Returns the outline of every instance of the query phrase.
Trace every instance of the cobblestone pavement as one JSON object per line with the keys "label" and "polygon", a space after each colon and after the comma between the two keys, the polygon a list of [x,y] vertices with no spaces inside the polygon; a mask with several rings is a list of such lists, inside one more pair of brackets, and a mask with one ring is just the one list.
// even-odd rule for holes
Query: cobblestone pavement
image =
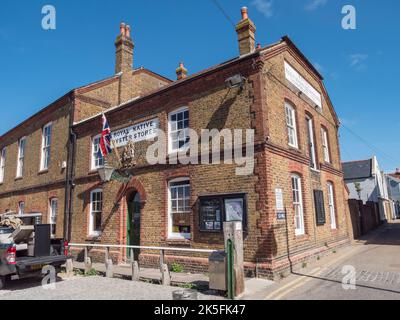
{"label": "cobblestone pavement", "polygon": [[[42,288],[40,279],[27,279],[8,282],[7,286],[4,290],[0,291],[0,300],[171,300],[173,291],[180,290],[176,287],[169,287],[141,282],[134,282],[127,280],[105,278],[96,276],[94,277],[75,277],[57,282],[54,290]],[[221,297],[199,294],[199,300],[205,300],[222,299]]]}

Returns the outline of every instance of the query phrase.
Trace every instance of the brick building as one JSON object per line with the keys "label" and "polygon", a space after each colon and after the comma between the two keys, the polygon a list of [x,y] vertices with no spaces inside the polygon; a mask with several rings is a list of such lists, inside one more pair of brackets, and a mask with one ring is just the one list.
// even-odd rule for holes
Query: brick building
{"label": "brick building", "polygon": [[54,224],[54,235],[60,237],[64,236],[68,238],[68,220],[64,220],[70,210],[72,202],[70,196],[71,177],[73,162],[73,147],[74,142],[70,130],[73,123],[97,114],[112,107],[123,103],[167,84],[172,81],[144,68],[133,69],[133,51],[134,45],[131,39],[129,26],[121,24],[120,34],[115,42],[116,50],[116,74],[106,79],[71,91],[0,137],[0,212],[12,211],[17,212],[39,212],[43,214],[43,221]]}
{"label": "brick building", "polygon": [[[177,70],[178,81],[165,81],[158,87],[159,76],[141,71],[156,81],[138,93],[134,92],[142,85],[129,78],[123,82],[123,75],[130,72],[133,49],[128,31],[122,27],[119,39],[126,46],[117,52],[117,67],[121,63],[124,72],[115,80],[115,84],[126,85],[128,93],[118,100],[115,89],[102,89],[101,97],[89,97],[96,101],[114,98],[87,117],[74,116],[72,130],[75,137],[71,154],[73,165],[70,177],[74,187],[70,191],[71,209],[66,211],[66,220],[71,222],[71,240],[76,243],[92,243],[203,248],[223,248],[222,222],[238,213],[244,224],[244,253],[247,271],[271,277],[287,270],[290,264],[297,264],[311,257],[331,252],[333,248],[348,244],[350,238],[347,193],[343,180],[338,137],[339,121],[319,73],[287,36],[267,47],[255,47],[255,26],[243,8],[242,19],[237,26],[240,56],[190,76],[182,63]],[[235,163],[207,164],[174,164],[174,155],[187,153],[197,142],[187,135],[189,128],[200,134],[203,129],[254,130],[254,170],[249,175],[238,175]],[[97,171],[106,164],[118,167],[116,152],[104,160],[98,153],[102,112],[106,115],[123,161],[124,171],[133,177],[126,183],[115,180],[102,182]],[[207,256],[186,256],[182,255],[168,255],[167,261],[177,261],[189,269],[204,269],[207,265]],[[146,153],[155,142],[144,139],[150,137],[167,145],[167,161],[156,164],[149,163]],[[141,250],[139,257],[142,264],[157,264],[158,253]],[[126,261],[128,253],[122,249],[111,252],[117,261]],[[207,159],[214,155],[211,146],[207,143]],[[131,133],[133,144],[123,140]],[[240,152],[247,147],[242,141]],[[93,104],[89,98],[84,103]]]}
{"label": "brick building", "polygon": [[[312,256],[321,255],[349,242],[347,195],[343,181],[338,140],[339,121],[323,84],[323,78],[287,36],[267,47],[255,47],[255,26],[243,8],[242,19],[238,24],[239,57],[189,76],[183,64],[177,68],[177,81],[172,81],[144,68],[134,68],[133,58],[134,48],[130,27],[122,24],[115,44],[116,50],[115,75],[103,80],[71,91],[0,137],[0,211],[42,212],[44,221],[52,223],[55,236],[64,236],[74,242],[113,244],[133,244],[223,249],[222,223],[236,212],[243,221],[246,269],[271,277]],[[236,163],[206,164],[173,164],[174,154],[185,152],[188,142],[186,132],[189,128],[200,134],[203,129],[254,130],[254,168],[249,175],[238,175]],[[98,153],[101,116],[104,112],[114,133],[137,132],[133,145],[122,142],[118,151],[126,171],[133,177],[126,183],[115,180],[104,184],[97,173],[106,163]],[[150,136],[166,144],[168,157],[166,163],[152,164],[147,161],[146,153],[154,143],[143,138]],[[169,255],[166,261],[177,261],[189,269],[204,269],[207,265],[207,256]],[[141,251],[138,259],[144,264],[157,264],[158,255],[153,252]],[[128,259],[126,250],[116,250],[111,254],[118,262]],[[109,165],[118,166],[115,153],[106,159]],[[208,158],[215,155],[207,142]],[[248,146],[243,142],[239,150]]]}

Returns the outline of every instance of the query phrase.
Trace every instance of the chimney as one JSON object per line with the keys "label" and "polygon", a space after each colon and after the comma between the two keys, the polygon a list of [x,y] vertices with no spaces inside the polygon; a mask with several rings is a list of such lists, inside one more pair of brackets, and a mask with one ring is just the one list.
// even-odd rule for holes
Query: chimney
{"label": "chimney", "polygon": [[246,6],[241,9],[242,19],[236,26],[236,31],[238,35],[239,47],[240,54],[241,56],[255,51],[255,36],[256,28],[254,23],[249,19],[248,14],[248,10]]}
{"label": "chimney", "polygon": [[176,70],[177,78],[177,80],[181,80],[187,77],[188,70],[184,67],[184,63],[182,62],[180,62],[179,66]]}
{"label": "chimney", "polygon": [[133,68],[133,54],[134,44],[131,38],[131,27],[122,22],[120,25],[120,33],[115,42],[116,52],[116,58],[115,73],[117,74],[121,72],[130,72]]}

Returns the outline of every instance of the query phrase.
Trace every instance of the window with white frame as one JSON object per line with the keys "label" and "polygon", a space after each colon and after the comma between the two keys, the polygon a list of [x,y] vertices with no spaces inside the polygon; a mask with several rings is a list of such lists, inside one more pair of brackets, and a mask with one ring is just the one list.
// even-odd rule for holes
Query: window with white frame
{"label": "window with white frame", "polygon": [[19,140],[18,154],[17,171],[16,175],[18,179],[19,178],[22,177],[24,172],[24,162],[25,152],[26,142],[26,138],[24,137]]}
{"label": "window with white frame", "polygon": [[186,107],[177,110],[169,114],[169,153],[173,152],[182,151],[186,150],[189,146],[189,139],[190,141],[189,132],[189,109]]}
{"label": "window with white frame", "polygon": [[322,134],[322,138],[323,150],[324,158],[325,162],[330,163],[330,157],[329,144],[328,133],[326,129],[324,128],[321,129]]}
{"label": "window with white frame", "polygon": [[303,201],[302,192],[301,180],[300,176],[299,176],[295,174],[291,177],[292,182],[293,204],[294,209],[295,225],[295,233],[297,236],[305,234],[304,221]]}
{"label": "window with white frame", "polygon": [[90,194],[90,208],[89,235],[92,236],[100,236],[101,234],[102,217],[103,199],[103,191],[100,189],[95,189],[97,190],[93,190]]}
{"label": "window with white frame", "polygon": [[50,208],[49,223],[51,226],[51,233],[52,237],[54,237],[56,236],[57,214],[58,216],[58,200],[57,198],[53,198],[51,199],[50,200]]}
{"label": "window with white frame", "polygon": [[334,188],[332,183],[330,182],[329,181],[327,185],[328,193],[328,202],[330,217],[331,223],[331,227],[332,229],[336,229],[337,228],[336,219],[336,214],[334,198]]}
{"label": "window with white frame", "polygon": [[0,183],[3,183],[4,181],[5,171],[6,153],[6,148],[4,148],[1,150],[0,159]]}
{"label": "window with white frame", "polygon": [[21,215],[25,213],[25,202],[22,201],[18,203],[18,214]]}
{"label": "window with white frame", "polygon": [[314,127],[312,118],[308,117],[306,119],[307,122],[308,136],[309,149],[310,155],[310,165],[312,169],[317,170],[317,163],[315,146],[314,135]]}
{"label": "window with white frame", "polygon": [[92,152],[91,169],[94,170],[95,170],[104,166],[104,158],[101,153],[100,150],[100,145],[101,135],[97,135],[99,136],[95,136],[92,140]]}
{"label": "window with white frame", "polygon": [[190,204],[190,182],[186,177],[181,179],[177,179],[169,182],[169,191],[168,193],[169,201],[168,228],[168,234],[170,239],[171,238],[190,239],[191,235],[191,230],[190,215],[191,211]]}
{"label": "window with white frame", "polygon": [[286,121],[288,133],[289,146],[296,148],[298,148],[297,128],[296,121],[296,113],[295,108],[291,105],[289,103],[285,102]]}
{"label": "window with white frame", "polygon": [[42,134],[42,140],[41,159],[41,163],[40,170],[46,170],[49,168],[51,156],[51,150],[52,130],[52,123],[50,123],[43,127]]}

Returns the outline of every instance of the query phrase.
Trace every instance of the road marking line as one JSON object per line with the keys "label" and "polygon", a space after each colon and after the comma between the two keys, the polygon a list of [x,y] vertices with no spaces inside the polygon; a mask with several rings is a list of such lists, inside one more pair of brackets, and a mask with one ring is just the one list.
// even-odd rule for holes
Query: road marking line
{"label": "road marking line", "polygon": [[[291,286],[295,286],[294,290],[298,288],[302,285],[306,283],[311,280],[310,276],[317,276],[321,274],[325,271],[329,269],[332,265],[337,264],[341,262],[353,254],[354,254],[353,249],[352,247],[347,253],[334,259],[330,262],[328,266],[315,268],[311,272],[307,274],[301,275],[301,278],[292,281],[274,291],[265,297],[264,300],[276,300],[276,298],[271,298],[277,295],[280,297],[284,296],[287,293],[294,291],[292,289],[291,291]],[[285,291],[286,287],[288,290]]]}
{"label": "road marking line", "polygon": [[264,300],[272,300],[272,297],[289,287],[293,286],[307,278],[305,277],[312,275],[313,275],[319,271],[320,270],[319,266],[318,268],[313,269],[310,273],[302,275],[298,278],[290,282],[274,291],[264,298]]}

